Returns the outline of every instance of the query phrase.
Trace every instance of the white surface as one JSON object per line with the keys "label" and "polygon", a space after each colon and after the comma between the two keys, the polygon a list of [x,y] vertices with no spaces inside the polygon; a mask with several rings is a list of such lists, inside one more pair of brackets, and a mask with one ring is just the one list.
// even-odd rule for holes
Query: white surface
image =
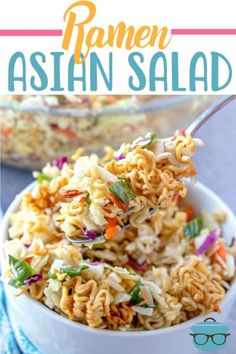
{"label": "white surface", "polygon": [[[6,291],[9,303],[10,313],[11,319],[21,327],[32,341],[41,349],[44,354],[53,354],[57,353],[68,354],[130,354],[131,352],[137,354],[176,354],[181,352],[181,354],[194,354],[198,352],[192,344],[192,339],[189,335],[191,326],[201,321],[208,316],[199,317],[176,326],[165,329],[151,331],[133,332],[117,332],[92,329],[87,326],[72,322],[50,310],[43,305],[25,296],[14,297],[14,289],[6,285]],[[225,204],[213,193],[205,187],[200,184],[193,186],[188,184],[189,194],[188,192],[187,202],[191,201],[198,212],[203,207],[210,212],[218,205],[226,211],[228,215],[228,220],[224,227],[224,232],[227,238],[232,236],[235,232],[236,228],[236,220],[233,214]],[[218,320],[227,324],[231,327],[231,335],[229,338],[229,344],[225,352],[221,351],[222,354],[234,354],[232,347],[236,340],[236,334],[235,317],[232,316],[231,310],[236,304],[235,293],[236,295],[236,283],[234,283],[225,298],[222,304],[222,315],[210,314]],[[9,224],[9,214],[16,210],[20,201],[19,195],[9,208],[4,218],[2,240],[3,242],[7,237],[7,232]]]}

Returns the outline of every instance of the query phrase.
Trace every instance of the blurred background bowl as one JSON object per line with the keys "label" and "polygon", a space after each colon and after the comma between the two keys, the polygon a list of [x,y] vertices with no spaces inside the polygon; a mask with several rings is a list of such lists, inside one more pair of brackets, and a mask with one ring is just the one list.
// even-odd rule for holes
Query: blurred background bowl
{"label": "blurred background bowl", "polygon": [[40,169],[48,162],[61,155],[70,156],[79,146],[84,147],[87,153],[96,152],[100,154],[106,144],[116,148],[124,142],[128,142],[150,131],[156,131],[159,137],[170,136],[177,128],[185,128],[219,96],[155,96],[2,96],[0,104],[1,137],[2,145],[2,162],[8,165],[31,170]]}

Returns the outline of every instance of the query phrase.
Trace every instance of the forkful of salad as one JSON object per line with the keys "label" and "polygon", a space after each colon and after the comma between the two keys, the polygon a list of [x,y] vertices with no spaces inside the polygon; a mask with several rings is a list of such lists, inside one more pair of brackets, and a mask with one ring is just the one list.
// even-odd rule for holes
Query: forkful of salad
{"label": "forkful of salad", "polygon": [[195,176],[197,172],[191,158],[197,147],[203,145],[202,141],[193,137],[200,127],[219,110],[236,97],[228,96],[220,99],[190,125],[188,129],[176,131],[173,136],[165,139],[159,139],[155,133],[149,133],[143,138],[138,138],[130,144],[122,144],[118,151],[114,152],[112,159],[105,163],[95,155],[79,157],[74,166],[73,175],[70,179],[68,184],[60,190],[62,200],[60,214],[58,221],[67,239],[72,243],[80,243],[84,244],[95,243],[100,243],[111,239],[121,230],[132,226],[137,227],[160,210],[167,208],[170,204],[185,196],[186,190],[183,179]]}

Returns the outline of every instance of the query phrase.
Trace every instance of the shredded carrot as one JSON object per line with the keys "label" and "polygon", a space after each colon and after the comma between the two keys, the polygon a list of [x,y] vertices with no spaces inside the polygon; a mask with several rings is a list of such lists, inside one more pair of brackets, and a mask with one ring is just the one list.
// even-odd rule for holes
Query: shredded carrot
{"label": "shredded carrot", "polygon": [[107,229],[105,233],[105,237],[106,239],[110,239],[114,237],[117,232],[118,232],[120,228],[117,224],[116,226],[113,226]]}
{"label": "shredded carrot", "polygon": [[109,217],[106,218],[107,224],[105,225],[106,229],[107,229],[117,225],[117,221],[116,218],[107,218]]}
{"label": "shredded carrot", "polygon": [[195,177],[193,176],[197,175],[197,171],[194,169],[189,172],[189,177]]}
{"label": "shredded carrot", "polygon": [[75,139],[77,138],[77,134],[69,129],[67,128],[54,127],[53,125],[52,129],[56,132],[60,134],[62,134],[68,137],[69,138]]}
{"label": "shredded carrot", "polygon": [[127,203],[125,203],[121,201],[115,196],[114,196],[111,192],[109,196],[111,201],[119,208],[125,211],[127,211],[129,206],[129,204]]}
{"label": "shredded carrot", "polygon": [[194,214],[194,210],[192,206],[191,205],[187,205],[189,206],[186,206],[184,210],[187,216],[187,222],[191,221],[192,220],[193,220],[195,212]]}
{"label": "shredded carrot", "polygon": [[218,255],[226,262],[227,255],[226,248],[224,244],[220,243],[220,245],[217,251]]}
{"label": "shredded carrot", "polygon": [[76,190],[68,190],[60,189],[59,191],[60,195],[62,195],[64,197],[68,198],[72,198],[77,196],[83,193],[83,192]]}
{"label": "shredded carrot", "polygon": [[12,130],[8,128],[2,128],[1,131],[3,135],[8,136],[12,134]]}
{"label": "shredded carrot", "polygon": [[33,258],[34,257],[28,257],[24,259],[27,263],[31,263],[31,262]]}
{"label": "shredded carrot", "polygon": [[212,255],[211,260],[214,263],[219,263],[217,264],[222,265],[221,262],[219,262],[217,255],[225,262],[226,262],[227,254],[226,248],[224,244],[220,242],[219,241],[219,245],[217,250],[215,254]]}
{"label": "shredded carrot", "polygon": [[81,203],[85,203],[87,200],[87,198],[86,197],[82,197],[80,200]]}
{"label": "shredded carrot", "polygon": [[108,104],[112,104],[116,102],[116,98],[112,96],[108,96],[107,98],[107,102]]}

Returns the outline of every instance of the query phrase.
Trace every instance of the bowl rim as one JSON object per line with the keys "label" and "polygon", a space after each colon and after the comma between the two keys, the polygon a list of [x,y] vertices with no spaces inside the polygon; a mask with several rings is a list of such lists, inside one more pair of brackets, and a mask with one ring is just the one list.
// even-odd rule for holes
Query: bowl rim
{"label": "bowl rim", "polygon": [[[125,114],[130,115],[139,113],[143,113],[156,110],[161,110],[177,105],[177,106],[183,104],[191,102],[193,96],[185,95],[181,95],[177,96],[173,95],[165,95],[160,99],[156,98],[153,100],[143,103],[132,102],[126,106],[107,106],[100,108],[77,108],[51,107],[44,106],[40,107],[34,107],[33,105],[29,105],[21,106],[21,104],[16,105],[12,102],[6,102],[0,103],[0,110],[11,110],[18,111],[24,113],[37,114],[44,114],[50,116],[57,116],[61,118],[66,118],[97,117],[103,115],[116,115]],[[132,95],[130,95],[131,101],[132,99]],[[204,95],[199,95],[197,96],[201,97]]]}
{"label": "bowl rim", "polygon": [[[118,331],[105,329],[93,328],[81,323],[73,321],[49,308],[47,306],[32,298],[28,295],[22,294],[21,297],[23,297],[34,306],[45,313],[45,316],[50,316],[53,320],[58,321],[65,325],[73,328],[79,330],[87,331],[97,335],[106,336],[131,337],[142,336],[149,336],[165,334],[176,330],[180,330],[184,328],[190,328],[193,324],[197,325],[201,321],[209,314],[205,314],[197,316],[189,320],[169,327],[149,330],[125,331]],[[8,237],[8,231],[10,219],[10,215],[17,210],[24,194],[32,189],[36,185],[36,181],[34,181],[25,188],[17,195],[8,208],[2,220],[1,224],[0,247]],[[199,190],[199,192],[204,194],[214,201],[215,204],[219,205],[226,211],[227,215],[232,221],[236,229],[236,217],[233,212],[219,196],[210,189],[200,182],[196,182],[194,185],[190,182],[186,180],[186,184],[188,188],[195,188]],[[232,283],[228,291],[221,302],[221,307],[234,296],[236,292],[236,278]],[[4,287],[8,286],[5,280],[3,282]],[[0,256],[0,266],[2,261]]]}

